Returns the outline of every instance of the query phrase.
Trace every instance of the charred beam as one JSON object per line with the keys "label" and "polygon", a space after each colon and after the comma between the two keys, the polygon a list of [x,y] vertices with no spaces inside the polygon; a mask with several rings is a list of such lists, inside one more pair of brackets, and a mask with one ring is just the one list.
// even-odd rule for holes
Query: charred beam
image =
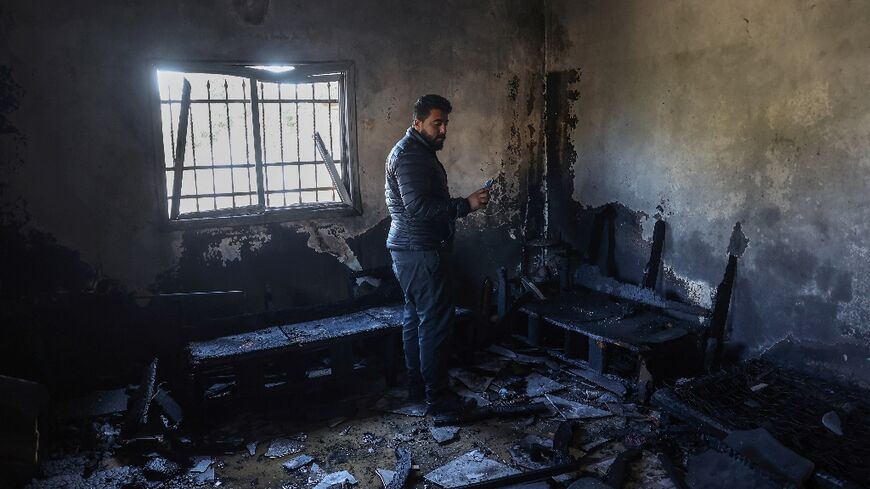
{"label": "charred beam", "polygon": [[519,484],[538,481],[551,477],[573,472],[580,470],[584,462],[582,459],[564,464],[544,468],[507,476],[497,478],[486,481],[461,486],[455,489],[493,489],[513,486]]}
{"label": "charred beam", "polygon": [[517,417],[546,412],[550,411],[545,403],[539,402],[530,404],[499,406],[490,406],[478,408],[468,412],[454,415],[448,415],[436,416],[434,419],[434,426],[444,426],[455,425],[478,421],[491,418],[506,418]]}
{"label": "charred beam", "polygon": [[658,274],[661,268],[666,229],[666,225],[664,220],[658,220],[654,226],[653,240],[650,257],[644,274],[643,281],[644,288],[655,289],[658,279]]}

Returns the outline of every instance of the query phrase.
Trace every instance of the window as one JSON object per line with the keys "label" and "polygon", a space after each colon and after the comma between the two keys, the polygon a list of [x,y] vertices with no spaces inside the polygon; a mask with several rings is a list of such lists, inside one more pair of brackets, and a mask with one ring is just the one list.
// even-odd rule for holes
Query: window
{"label": "window", "polygon": [[[315,213],[331,212],[354,215],[360,209],[355,171],[355,139],[351,124],[354,119],[350,94],[350,63],[294,65],[210,64],[165,65],[157,67],[162,141],[162,171],[166,179],[165,212],[171,222],[241,223],[308,217]],[[318,152],[315,132],[321,137],[323,148]]]}

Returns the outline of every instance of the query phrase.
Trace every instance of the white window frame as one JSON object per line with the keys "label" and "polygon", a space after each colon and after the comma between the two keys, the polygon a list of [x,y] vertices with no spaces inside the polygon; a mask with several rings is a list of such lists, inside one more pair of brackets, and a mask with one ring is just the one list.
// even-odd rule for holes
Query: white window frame
{"label": "white window frame", "polygon": [[[153,125],[158,185],[160,221],[168,229],[184,229],[194,227],[216,227],[260,224],[329,217],[357,216],[362,214],[360,194],[355,102],[355,75],[353,63],[348,61],[332,62],[202,62],[157,61],[152,63],[153,89]],[[341,155],[333,155],[333,159],[340,161],[342,181],[352,202],[322,202],[295,204],[285,207],[267,207],[264,202],[263,167],[259,129],[260,123],[257,116],[259,109],[258,96],[253,88],[251,102],[259,202],[255,209],[235,208],[191,214],[181,214],[176,218],[170,218],[170,196],[167,187],[166,162],[174,160],[174,155],[165,155],[163,136],[162,105],[157,78],[157,71],[172,71],[190,73],[204,73],[245,77],[258,81],[273,83],[313,83],[329,81],[338,83],[340,111]],[[252,66],[288,65],[295,67],[292,71],[281,73],[252,68]],[[178,121],[172,121],[177,127]]]}

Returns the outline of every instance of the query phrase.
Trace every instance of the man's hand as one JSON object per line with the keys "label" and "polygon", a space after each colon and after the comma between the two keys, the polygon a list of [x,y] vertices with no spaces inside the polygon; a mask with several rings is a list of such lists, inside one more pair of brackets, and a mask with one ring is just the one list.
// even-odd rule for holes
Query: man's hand
{"label": "man's hand", "polygon": [[486,188],[482,188],[469,195],[467,199],[469,203],[471,212],[477,211],[488,204],[490,197],[490,190]]}

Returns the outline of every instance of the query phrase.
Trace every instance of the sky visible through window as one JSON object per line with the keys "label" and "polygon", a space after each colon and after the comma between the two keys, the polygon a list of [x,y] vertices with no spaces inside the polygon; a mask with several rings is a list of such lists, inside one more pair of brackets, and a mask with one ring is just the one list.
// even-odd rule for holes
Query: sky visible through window
{"label": "sky visible through window", "polygon": [[[282,208],[305,204],[340,202],[321,156],[316,151],[313,136],[315,130],[320,133],[342,175],[342,132],[339,85],[338,81],[311,83],[275,83],[228,75],[158,71],[168,200],[171,208],[174,177],[174,157],[184,78],[191,84],[191,103],[185,150],[180,206],[180,215],[238,208],[241,213],[258,205],[255,145],[255,137],[261,141],[264,181],[265,204],[267,208]],[[257,89],[260,131],[256,135],[251,95],[251,82]]]}

